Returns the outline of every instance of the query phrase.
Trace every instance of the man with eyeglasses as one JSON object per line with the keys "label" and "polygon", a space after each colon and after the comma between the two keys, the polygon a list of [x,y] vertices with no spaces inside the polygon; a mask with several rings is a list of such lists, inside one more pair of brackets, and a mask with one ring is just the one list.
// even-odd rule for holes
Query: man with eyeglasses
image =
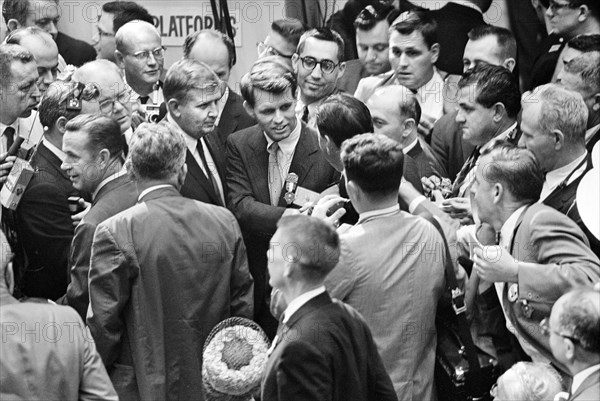
{"label": "man with eyeglasses", "polygon": [[273,21],[269,32],[264,41],[257,42],[257,51],[259,59],[269,56],[278,56],[291,67],[292,65],[291,61],[299,42],[301,36],[308,30],[308,26],[303,22],[294,18],[287,18]]}
{"label": "man with eyeglasses", "polygon": [[337,88],[350,94],[354,94],[358,85],[360,80],[368,76],[379,76],[388,72],[391,68],[388,51],[389,31],[390,23],[401,13],[392,6],[384,3],[379,3],[375,5],[369,5],[360,12],[354,23],[356,31],[356,43],[358,55],[358,59],[346,61],[346,70],[343,76],[338,81]]}
{"label": "man with eyeglasses", "polygon": [[584,287],[572,291],[559,298],[554,305],[549,318],[541,322],[540,329],[547,337],[553,356],[565,365],[573,379],[571,384],[569,401],[600,400],[600,292],[594,289]]}
{"label": "man with eyeglasses", "polygon": [[548,340],[537,327],[542,318],[549,315],[551,305],[562,295],[578,286],[591,285],[600,280],[600,260],[590,249],[588,241],[581,229],[568,217],[550,207],[537,202],[542,189],[544,178],[543,170],[532,152],[504,143],[483,151],[476,168],[475,179],[470,191],[473,207],[477,212],[482,222],[491,225],[499,240],[499,245],[475,245],[473,258],[474,264],[472,278],[475,273],[482,281],[494,284],[504,312],[508,330],[515,334],[524,352],[535,362],[551,362],[565,373],[569,373],[563,361],[553,355]]}
{"label": "man with eyeglasses", "polygon": [[126,83],[134,90],[133,103],[132,123],[134,130],[142,121],[158,122],[159,109],[164,100],[160,78],[163,71],[165,48],[162,44],[161,36],[153,25],[144,21],[134,20],[124,25],[117,31],[115,39],[116,43],[115,59],[117,64],[124,72]]}
{"label": "man with eyeglasses", "polygon": [[[204,63],[210,67],[224,83],[228,85],[231,69],[235,63],[235,50],[233,40],[226,35],[213,29],[206,29],[191,34],[186,39],[183,46],[184,57]],[[215,121],[216,127],[214,134],[218,138],[224,152],[227,137],[234,132],[251,126],[256,123],[243,108],[243,98],[226,85],[224,94],[217,103],[218,109],[218,114]]]}
{"label": "man with eyeglasses", "polygon": [[58,25],[62,12],[58,0],[3,0],[2,12],[7,28],[9,32],[22,27],[37,26],[49,33],[57,44],[60,55],[64,58],[64,62],[77,66],[81,65],[96,58],[96,53],[93,47],[84,41],[76,39],[63,33],[58,30]]}
{"label": "man with eyeglasses", "polygon": [[298,81],[298,99],[295,110],[297,117],[312,127],[316,127],[316,110],[321,101],[337,91],[336,85],[339,78],[343,76],[345,69],[345,63],[341,61],[344,53],[344,41],[338,33],[327,28],[315,28],[303,34],[299,42],[296,52],[292,58],[292,65]]}
{"label": "man with eyeglasses", "polygon": [[[65,295],[56,302],[73,307],[85,321],[89,302],[88,277],[94,233],[98,225],[105,220],[134,205],[137,201],[138,194],[135,183],[131,181],[124,166],[122,133],[120,126],[114,119],[96,112],[95,114],[82,114],[74,118],[67,123],[61,150],[67,155],[60,168],[69,176],[74,188],[88,201],[92,201],[91,207],[76,228],[70,250],[68,265],[70,273],[70,282]],[[88,83],[82,91],[81,100],[82,112],[90,112],[90,103],[98,104],[90,99],[90,94],[98,89]],[[107,60],[98,60],[91,63],[101,63],[117,67]]]}
{"label": "man with eyeglasses", "polygon": [[97,58],[116,62],[115,57],[116,46],[115,37],[115,33],[125,24],[134,20],[140,20],[153,24],[152,17],[145,8],[132,1],[112,1],[102,5],[102,12],[95,27],[96,31],[92,38],[94,46],[97,52]]}
{"label": "man with eyeglasses", "polygon": [[540,85],[551,82],[555,82],[559,73],[563,67],[563,60],[566,44],[569,40],[580,34],[600,34],[600,3],[596,0],[550,0],[545,15],[547,17],[551,32],[533,66],[531,74],[532,79],[528,89],[532,89]]}

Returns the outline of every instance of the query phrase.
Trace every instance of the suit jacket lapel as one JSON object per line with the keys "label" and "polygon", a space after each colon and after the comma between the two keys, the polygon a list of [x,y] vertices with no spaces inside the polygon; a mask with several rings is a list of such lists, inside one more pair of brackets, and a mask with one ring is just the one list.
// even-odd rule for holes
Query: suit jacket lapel
{"label": "suit jacket lapel", "polygon": [[194,183],[190,183],[189,188],[196,186],[200,186],[206,191],[210,198],[213,203],[218,202],[214,204],[222,204],[222,202],[215,193],[211,183],[205,175],[204,173],[189,150],[188,148],[186,151],[186,163],[188,167],[188,176],[189,176],[186,180],[190,179]]}
{"label": "suit jacket lapel", "polygon": [[577,389],[575,393],[570,396],[569,400],[573,400],[577,397],[587,389],[593,386],[600,386],[600,371],[596,370],[584,380],[581,384]]}
{"label": "suit jacket lapel", "polygon": [[271,204],[268,182],[268,171],[269,155],[267,151],[267,142],[261,129],[256,125],[255,131],[248,134],[253,136],[248,138],[248,144],[252,152],[251,160],[248,160],[249,173],[254,179],[253,181],[257,187],[256,190],[256,196],[258,201],[265,204]]}

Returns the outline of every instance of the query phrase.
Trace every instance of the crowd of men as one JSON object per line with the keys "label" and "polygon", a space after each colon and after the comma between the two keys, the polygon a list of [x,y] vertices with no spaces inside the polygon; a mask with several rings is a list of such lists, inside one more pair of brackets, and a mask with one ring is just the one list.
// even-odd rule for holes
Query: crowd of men
{"label": "crowd of men", "polygon": [[[482,22],[491,0],[460,1],[432,11],[407,2],[347,2],[356,8],[350,28],[311,27],[296,19],[275,20],[257,48],[257,60],[236,86],[228,80],[236,58],[232,38],[216,30],[203,30],[186,37],[180,61],[164,66],[165,47],[148,11],[132,1],[104,3],[96,28],[95,49],[56,30],[55,0],[5,0],[1,9],[9,32],[0,47],[0,183],[2,187],[0,289],[0,399],[205,399],[202,378],[202,349],[213,326],[234,315],[256,321],[272,341],[257,400],[445,400],[435,384],[438,304],[448,290],[446,264],[450,264],[466,300],[466,313],[475,345],[495,358],[501,376],[490,392],[495,400],[600,399],[600,240],[598,195],[600,160],[600,6],[596,0],[555,0],[534,2],[552,28],[525,82],[517,71],[519,43],[511,31]],[[18,189],[24,158],[33,172],[24,191]],[[355,45],[357,59],[345,59]]]}

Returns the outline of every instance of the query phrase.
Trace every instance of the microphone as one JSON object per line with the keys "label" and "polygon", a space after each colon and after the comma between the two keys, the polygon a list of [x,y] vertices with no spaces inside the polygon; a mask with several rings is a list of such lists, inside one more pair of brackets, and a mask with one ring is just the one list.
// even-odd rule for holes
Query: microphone
{"label": "microphone", "polygon": [[288,206],[293,203],[295,199],[295,192],[297,188],[299,178],[297,174],[293,173],[289,173],[286,178],[284,187],[286,192],[284,196],[285,200]]}

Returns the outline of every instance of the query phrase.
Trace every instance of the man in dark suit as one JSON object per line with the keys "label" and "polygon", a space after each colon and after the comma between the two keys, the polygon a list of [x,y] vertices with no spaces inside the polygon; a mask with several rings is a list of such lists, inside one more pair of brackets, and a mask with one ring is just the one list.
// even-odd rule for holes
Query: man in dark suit
{"label": "man in dark suit", "polygon": [[202,377],[202,348],[211,328],[230,316],[252,318],[252,280],[248,270],[244,244],[240,230],[233,215],[227,209],[183,197],[178,191],[185,179],[185,141],[179,134],[170,131],[168,126],[143,124],[136,131],[132,140],[129,168],[139,190],[138,204],[102,222],[95,231],[89,277],[90,309],[88,324],[110,376],[121,399],[161,400],[170,399],[203,400]]}
{"label": "man in dark suit", "polygon": [[501,302],[509,330],[515,332],[522,348],[534,362],[551,362],[565,373],[569,373],[563,363],[552,354],[548,338],[535,328],[541,320],[549,315],[551,306],[559,297],[577,286],[590,285],[600,280],[600,262],[591,250],[583,232],[572,220],[548,206],[536,203],[543,186],[543,171],[532,152],[501,143],[485,151],[479,161],[474,182],[470,190],[473,206],[482,222],[490,225],[499,238],[499,245],[475,246],[473,259],[474,263],[473,272],[483,281],[494,284]]}
{"label": "man in dark suit", "polygon": [[68,175],[60,169],[67,155],[62,150],[62,141],[68,121],[80,113],[67,107],[67,99],[74,94],[75,89],[72,85],[59,82],[50,85],[39,107],[39,118],[42,125],[46,127],[43,138],[30,162],[35,172],[24,193],[17,209],[17,232],[24,251],[26,264],[22,273],[21,291],[25,296],[45,298],[55,300],[65,294],[69,280],[68,267],[68,257],[74,230],[68,198],[72,196],[79,197],[79,192],[73,187]]}
{"label": "man in dark suit", "polygon": [[68,122],[63,140],[63,151],[67,156],[61,167],[69,177],[75,189],[79,191],[84,198],[92,202],[91,208],[76,228],[70,250],[69,263],[71,278],[66,295],[58,301],[63,304],[67,304],[75,309],[85,321],[89,301],[88,290],[88,273],[90,266],[92,240],[97,225],[108,218],[133,205],[137,200],[137,187],[130,180],[123,165],[123,144],[119,125],[111,118],[96,114],[83,114]]}
{"label": "man in dark suit", "polygon": [[[463,73],[481,63],[503,66],[512,71],[515,65],[516,51],[516,42],[511,32],[504,28],[487,25],[475,28],[469,32],[469,39],[464,49],[463,60]],[[463,141],[462,132],[456,120],[457,111],[453,110],[441,117],[434,125],[431,138],[431,147],[437,158],[447,172],[450,179],[454,181],[466,160],[476,147],[467,141]],[[447,99],[457,104],[459,95]]]}
{"label": "man in dark suit", "polygon": [[[183,46],[184,57],[197,61],[205,63],[216,73],[220,80],[227,84],[229,80],[231,69],[235,64],[235,50],[233,42],[227,35],[213,29],[206,29],[191,34],[186,39]],[[224,151],[227,138],[231,133],[254,125],[256,121],[243,109],[243,99],[228,86],[227,86],[222,97],[218,102],[218,115],[215,123],[216,127],[213,135],[217,137]]]}
{"label": "man in dark suit", "polygon": [[167,73],[163,91],[169,112],[165,123],[171,126],[171,130],[183,135],[187,146],[186,157],[186,162],[188,169],[185,182],[180,192],[185,197],[220,206],[225,206],[227,188],[224,181],[225,158],[219,139],[210,134],[215,131],[218,112],[218,103],[226,88],[225,84],[218,77],[207,65],[189,58],[184,58],[172,65]]}
{"label": "man in dark suit", "polygon": [[268,309],[267,302],[270,291],[267,287],[266,256],[268,242],[275,231],[277,221],[284,215],[297,213],[292,189],[286,181],[296,181],[297,193],[320,193],[337,179],[337,173],[327,162],[319,148],[317,134],[295,116],[294,109],[296,101],[296,80],[290,68],[275,56],[259,59],[242,79],[241,86],[245,109],[258,121],[257,125],[238,132],[230,136],[227,143],[227,167],[228,207],[239,221],[247,248],[250,269],[255,281],[255,319],[272,338],[276,324]]}
{"label": "man in dark suit", "polygon": [[[572,219],[586,232],[585,226],[582,221],[575,201],[577,188],[585,173],[593,168],[592,161],[585,145],[585,131],[587,119],[587,107],[581,95],[555,84],[546,84],[524,94],[522,103],[523,109],[521,128],[523,132],[520,144],[534,153],[545,174],[544,184],[540,196],[540,202],[551,207],[568,216]],[[600,242],[590,233],[588,238],[595,252],[600,254]]]}
{"label": "man in dark suit", "polygon": [[261,386],[261,398],[265,401],[328,400],[342,401],[369,400],[376,401],[397,400],[390,378],[386,372],[370,331],[362,316],[352,308],[339,301],[330,299],[323,283],[325,278],[338,262],[340,251],[339,237],[332,227],[313,217],[301,216],[283,217],[278,224],[278,228],[270,243],[269,271],[271,285],[280,291],[287,305],[277,336],[273,342]]}
{"label": "man in dark suit", "polygon": [[440,177],[447,177],[446,171],[437,160],[428,144],[418,136],[418,126],[421,115],[421,109],[418,101],[413,93],[405,87],[400,85],[378,87],[366,103],[373,120],[374,133],[378,133],[386,136],[397,142],[402,146],[404,154],[414,159],[418,166],[419,177],[429,177],[433,175]]}
{"label": "man in dark suit", "polygon": [[600,293],[590,288],[572,290],[557,300],[553,307],[549,318],[542,324],[541,328],[549,338],[550,347],[554,356],[566,366],[573,378],[570,390],[569,401],[600,400]]}

